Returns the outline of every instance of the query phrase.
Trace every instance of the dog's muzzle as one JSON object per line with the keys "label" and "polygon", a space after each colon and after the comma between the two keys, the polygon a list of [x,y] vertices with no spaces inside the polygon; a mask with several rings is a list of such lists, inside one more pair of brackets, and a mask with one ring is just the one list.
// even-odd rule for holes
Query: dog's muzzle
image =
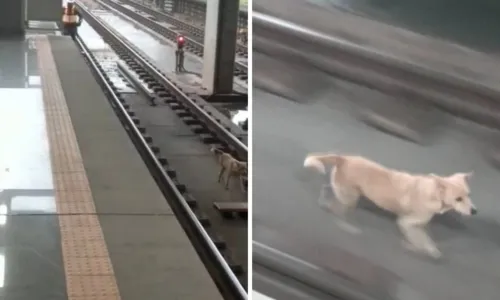
{"label": "dog's muzzle", "polygon": [[471,208],[470,212],[472,216],[473,215],[476,215],[478,212],[476,208]]}

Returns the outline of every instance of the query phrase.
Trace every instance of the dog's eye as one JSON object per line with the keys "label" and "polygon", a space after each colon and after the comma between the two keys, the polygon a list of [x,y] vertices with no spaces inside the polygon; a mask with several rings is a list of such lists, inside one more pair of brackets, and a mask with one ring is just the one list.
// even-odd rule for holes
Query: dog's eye
{"label": "dog's eye", "polygon": [[457,198],[456,199],[457,202],[462,202],[463,200],[463,198],[461,197],[459,197]]}

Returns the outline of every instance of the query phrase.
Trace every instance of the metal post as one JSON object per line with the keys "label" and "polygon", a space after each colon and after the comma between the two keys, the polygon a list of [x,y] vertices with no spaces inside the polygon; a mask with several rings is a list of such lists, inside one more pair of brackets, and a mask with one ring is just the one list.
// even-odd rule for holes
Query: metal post
{"label": "metal post", "polygon": [[178,13],[179,11],[179,4],[180,0],[173,0],[173,4],[171,13]]}
{"label": "metal post", "polygon": [[233,91],[233,74],[236,45],[239,4],[239,0],[212,0],[207,2],[205,29],[203,79],[202,81],[203,87],[213,94],[231,94]]}
{"label": "metal post", "polygon": [[156,0],[156,8],[162,10],[164,9],[165,5],[165,0]]}
{"label": "metal post", "polygon": [[185,72],[186,70],[184,67],[184,53],[183,49],[177,49],[175,53],[176,57],[176,69],[175,69],[177,73]]}

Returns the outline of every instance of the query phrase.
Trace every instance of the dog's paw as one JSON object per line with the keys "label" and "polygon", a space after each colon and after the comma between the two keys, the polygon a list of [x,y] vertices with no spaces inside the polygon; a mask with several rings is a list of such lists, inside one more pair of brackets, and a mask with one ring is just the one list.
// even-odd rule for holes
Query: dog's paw
{"label": "dog's paw", "polygon": [[408,241],[406,240],[402,240],[401,243],[403,248],[409,251],[416,253],[420,253],[421,251],[421,249],[416,246]]}
{"label": "dog's paw", "polygon": [[354,235],[358,235],[362,233],[361,229],[345,221],[341,220],[337,220],[336,222],[339,227],[343,230],[349,233]]}
{"label": "dog's paw", "polygon": [[426,249],[426,251],[427,255],[434,259],[438,259],[442,257],[442,255],[441,251],[434,246],[431,246]]}
{"label": "dog's paw", "polygon": [[331,204],[325,201],[321,201],[321,198],[318,202],[318,206],[322,209],[326,211],[331,213],[332,211]]}
{"label": "dog's paw", "polygon": [[434,259],[438,259],[442,257],[442,253],[434,246],[429,246],[425,248],[418,247],[411,243],[406,240],[402,240],[402,247],[411,252],[422,255],[425,255]]}

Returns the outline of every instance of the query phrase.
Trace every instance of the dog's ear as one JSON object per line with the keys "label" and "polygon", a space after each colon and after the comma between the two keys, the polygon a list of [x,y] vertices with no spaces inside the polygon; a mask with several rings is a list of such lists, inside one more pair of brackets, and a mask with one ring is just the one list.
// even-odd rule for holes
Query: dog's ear
{"label": "dog's ear", "polygon": [[452,174],[454,175],[449,176],[450,179],[455,180],[460,180],[466,183],[468,183],[470,179],[473,175],[474,174],[472,170],[471,172],[463,173],[463,172]]}
{"label": "dog's ear", "polygon": [[474,171],[469,171],[471,172],[463,173],[463,175],[466,180],[470,180],[470,178],[474,175]]}

